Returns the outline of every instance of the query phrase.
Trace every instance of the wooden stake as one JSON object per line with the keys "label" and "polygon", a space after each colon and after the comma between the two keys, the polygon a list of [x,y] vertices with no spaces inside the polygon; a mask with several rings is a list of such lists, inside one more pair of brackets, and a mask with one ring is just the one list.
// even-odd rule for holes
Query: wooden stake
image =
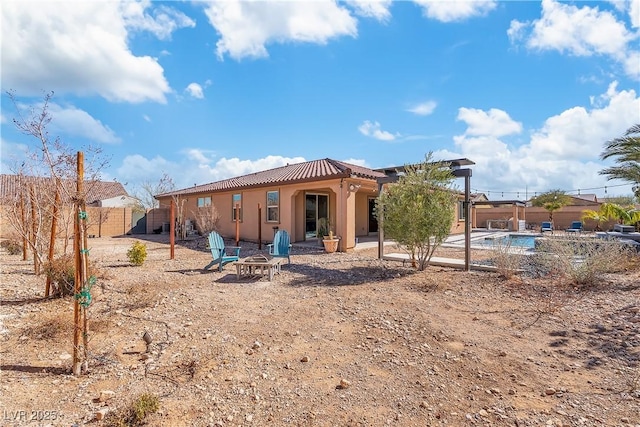
{"label": "wooden stake", "polygon": [[261,250],[262,248],[261,241],[262,241],[261,237],[262,235],[261,228],[262,222],[261,209],[261,205],[262,204],[258,203],[258,249]]}
{"label": "wooden stake", "polygon": [[82,286],[81,282],[82,278],[81,270],[82,266],[81,251],[80,221],[81,205],[80,200],[82,195],[84,175],[83,160],[83,152],[77,152],[77,184],[76,199],[74,209],[75,216],[74,223],[74,246],[73,244],[75,263],[74,290],[74,330],[73,353],[73,374],[77,376],[81,374],[81,363],[78,355],[82,330],[82,325],[80,309],[80,301],[76,296],[81,292]]}
{"label": "wooden stake", "polygon": [[40,273],[40,266],[38,261],[37,244],[37,233],[38,221],[36,221],[36,208],[35,189],[32,184],[30,187],[31,220],[31,236],[30,240],[31,242],[34,260],[34,273],[38,276]]}
{"label": "wooden stake", "polygon": [[174,252],[175,242],[175,202],[172,196],[170,206],[170,259],[174,259],[175,251]]}
{"label": "wooden stake", "polygon": [[239,213],[240,211],[239,204],[236,204],[234,210],[235,208],[235,245],[239,247],[239,226],[240,222]]}
{"label": "wooden stake", "polygon": [[21,221],[23,232],[22,240],[23,240],[22,248],[23,256],[23,261],[27,261],[27,249],[28,243],[27,236],[27,232],[26,227],[27,229],[26,217],[23,192],[21,190],[20,195],[20,201]]}
{"label": "wooden stake", "polygon": [[[50,240],[48,256],[48,261],[51,266],[53,260],[55,252],[55,247],[57,228],[58,206],[60,203],[60,181],[56,179],[56,190],[54,203],[52,211],[52,219]],[[45,297],[51,296],[50,295],[51,280],[50,276],[47,276],[45,290]]]}

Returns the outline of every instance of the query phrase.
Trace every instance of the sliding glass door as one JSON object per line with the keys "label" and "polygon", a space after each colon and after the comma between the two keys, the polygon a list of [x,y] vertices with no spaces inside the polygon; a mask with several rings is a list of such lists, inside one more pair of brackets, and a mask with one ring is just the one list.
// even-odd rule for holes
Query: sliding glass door
{"label": "sliding glass door", "polygon": [[305,196],[305,239],[313,239],[317,237],[318,227],[318,220],[322,218],[329,218],[329,197],[325,194],[315,194],[307,193]]}

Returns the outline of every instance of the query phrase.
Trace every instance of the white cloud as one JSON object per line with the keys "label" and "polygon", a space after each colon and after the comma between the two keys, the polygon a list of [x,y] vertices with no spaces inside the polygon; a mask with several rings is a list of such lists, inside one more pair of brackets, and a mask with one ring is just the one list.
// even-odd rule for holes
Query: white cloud
{"label": "white cloud", "polygon": [[185,90],[185,92],[189,93],[192,97],[200,99],[204,99],[204,95],[202,86],[196,83],[190,83]]}
{"label": "white cloud", "polygon": [[438,104],[434,101],[427,101],[416,105],[406,110],[417,115],[426,116],[432,114]]}
{"label": "white cloud", "polygon": [[[622,20],[618,20],[616,16],[610,11],[602,11],[597,7],[592,8],[588,6],[578,7],[574,5],[562,3],[552,0],[542,0],[542,18],[529,22],[512,21],[507,33],[513,44],[524,41],[526,46],[530,49],[543,51],[548,50],[555,50],[577,56],[605,55],[622,65],[628,75],[638,77],[640,73],[637,61],[634,68],[628,61],[629,57],[638,57],[638,50],[631,47],[638,38],[638,34],[629,31]],[[630,9],[640,10],[640,6],[633,4]]]}
{"label": "white cloud", "polygon": [[497,2],[493,0],[472,0],[460,1],[438,0],[414,0],[414,2],[422,7],[424,15],[429,18],[444,22],[449,22],[462,21],[474,17],[486,15],[496,7]]}
{"label": "white cloud", "polygon": [[631,0],[629,3],[629,14],[632,25],[635,28],[640,28],[640,0]]}
{"label": "white cloud", "polygon": [[[94,118],[87,112],[72,106],[64,107],[54,103],[49,103],[48,108],[52,120],[50,125],[52,131],[58,131],[62,133],[87,139],[91,141],[110,144],[117,143],[121,141],[114,131],[100,121]],[[41,110],[42,106],[38,106],[36,110]]]}
{"label": "white cloud", "polygon": [[487,112],[478,109],[466,108],[462,107],[459,111],[457,119],[466,122],[468,127],[464,135],[471,135],[499,137],[522,132],[522,124],[511,119],[505,111],[497,109],[491,109]]}
{"label": "white cloud", "polygon": [[239,0],[213,1],[206,6],[205,11],[210,23],[220,35],[216,48],[217,56],[222,59],[226,54],[237,60],[246,57],[258,58],[268,56],[266,45],[272,43],[303,42],[321,44],[326,44],[330,39],[345,36],[355,37],[357,33],[357,22],[347,9],[333,1],[321,0],[310,2],[287,1],[273,2],[250,2]]}
{"label": "white cloud", "polygon": [[350,0],[347,4],[352,7],[357,15],[368,18],[373,18],[381,22],[388,22],[392,16],[389,10],[393,0]]}
{"label": "white cloud", "polygon": [[27,160],[29,148],[26,144],[12,142],[0,137],[0,173],[9,174],[17,173],[19,171],[21,163]]}
{"label": "white cloud", "polygon": [[144,114],[143,115],[143,119],[148,122],[150,123],[152,121],[150,117],[148,115]]}
{"label": "white cloud", "polygon": [[380,122],[373,122],[366,120],[357,128],[363,135],[384,141],[392,141],[401,135],[397,134],[393,134],[387,131],[381,130]]}
{"label": "white cloud", "polygon": [[163,40],[170,39],[173,32],[180,28],[191,27],[195,27],[195,22],[181,12],[163,5],[151,10],[151,14],[146,11],[151,5],[151,0],[142,0],[135,2],[127,1],[122,3],[123,16],[125,24],[129,29],[140,31],[148,31],[154,34],[158,39]]}
{"label": "white cloud", "polygon": [[159,156],[150,159],[138,154],[127,156],[117,170],[118,180],[129,182],[134,187],[145,181],[157,182],[165,172],[172,177],[177,188],[184,188],[199,184],[203,184],[283,166],[307,161],[301,157],[288,157],[273,155],[255,160],[242,160],[238,158],[221,158],[217,160],[214,152],[206,150],[194,149],[186,149],[181,153],[185,156],[179,160],[168,160]]}
{"label": "white cloud", "polygon": [[2,33],[2,86],[14,89],[19,96],[40,95],[42,90],[90,96],[99,95],[110,101],[138,102],[151,101],[164,103],[170,87],[157,60],[148,56],[137,56],[132,53],[128,45],[131,33],[144,27],[164,37],[168,37],[168,32],[189,24],[188,19],[177,13],[171,14],[166,6],[160,6],[154,20],[144,11],[153,5],[147,1],[141,3],[56,1],[45,2],[19,1],[3,2],[0,26]]}
{"label": "white cloud", "polygon": [[[502,140],[509,129],[515,130],[514,122],[504,112],[497,114],[470,109],[459,109],[467,112],[459,117],[469,125],[464,133],[453,138],[460,151],[459,155],[475,162],[472,186],[481,191],[494,190],[515,191],[504,198],[516,198],[516,191],[523,200],[526,193],[541,192],[556,188],[570,190],[616,185],[598,173],[604,167],[599,157],[605,142],[622,134],[628,127],[637,122],[640,109],[640,100],[634,90],[619,91],[614,81],[605,93],[594,97],[590,108],[573,107],[547,119],[541,128],[532,130],[529,137],[516,144]],[[478,125],[481,119],[497,122],[497,127]],[[501,198],[494,193],[491,198]]]}
{"label": "white cloud", "polygon": [[346,163],[347,163],[364,167],[369,167],[367,162],[363,159],[358,159],[351,158],[347,159],[341,160]]}

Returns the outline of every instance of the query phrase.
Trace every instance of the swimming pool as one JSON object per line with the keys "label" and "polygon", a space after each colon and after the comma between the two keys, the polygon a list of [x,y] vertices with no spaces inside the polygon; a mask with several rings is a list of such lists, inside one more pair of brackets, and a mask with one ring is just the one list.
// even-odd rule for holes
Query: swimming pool
{"label": "swimming pool", "polygon": [[539,236],[534,235],[508,234],[509,235],[495,236],[485,237],[481,244],[486,247],[507,246],[516,248],[527,249],[535,249],[535,239]]}

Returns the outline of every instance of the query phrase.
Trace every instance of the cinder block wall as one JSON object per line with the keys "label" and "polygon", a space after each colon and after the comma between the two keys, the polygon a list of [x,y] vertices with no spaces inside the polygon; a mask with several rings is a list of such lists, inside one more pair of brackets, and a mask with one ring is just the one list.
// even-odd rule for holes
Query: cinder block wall
{"label": "cinder block wall", "polygon": [[[600,206],[567,206],[553,213],[553,222],[555,228],[561,230],[569,227],[573,221],[580,221],[585,210],[598,210]],[[487,220],[509,220],[513,214],[511,207],[501,207],[499,208],[481,208],[475,209],[475,216],[476,220],[475,227],[480,228],[486,228]],[[527,207],[525,210],[525,218],[518,218],[526,220],[527,228],[539,229],[542,221],[549,221],[549,212],[543,208],[537,207]],[[583,223],[586,231],[593,231],[596,227],[595,221],[587,221]],[[610,221],[601,225],[602,230],[608,230],[612,228],[616,221]]]}

